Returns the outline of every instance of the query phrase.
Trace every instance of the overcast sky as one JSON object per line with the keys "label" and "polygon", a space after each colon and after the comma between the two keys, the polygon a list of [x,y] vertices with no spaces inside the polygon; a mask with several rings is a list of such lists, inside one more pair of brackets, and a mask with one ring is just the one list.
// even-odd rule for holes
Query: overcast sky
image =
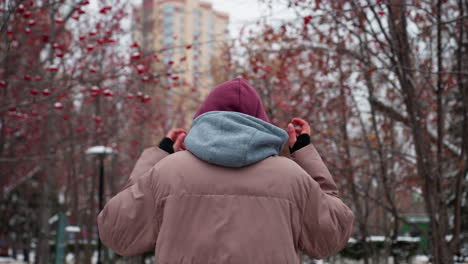
{"label": "overcast sky", "polygon": [[234,38],[238,36],[240,28],[245,25],[253,25],[257,21],[262,18],[266,18],[270,20],[285,19],[291,16],[291,12],[284,7],[286,6],[273,5],[273,9],[269,10],[265,4],[260,3],[260,1],[252,0],[204,0],[212,3],[215,10],[222,11],[228,13],[230,17],[230,23],[229,27],[230,31],[230,35]]}
{"label": "overcast sky", "polygon": [[259,1],[251,0],[233,0],[229,1],[223,0],[207,0],[212,3],[215,10],[222,11],[228,13],[230,17],[230,23],[229,27],[231,36],[233,37],[237,37],[239,31],[243,25],[253,23],[257,20],[263,15],[264,15],[265,11],[262,11],[262,6]]}

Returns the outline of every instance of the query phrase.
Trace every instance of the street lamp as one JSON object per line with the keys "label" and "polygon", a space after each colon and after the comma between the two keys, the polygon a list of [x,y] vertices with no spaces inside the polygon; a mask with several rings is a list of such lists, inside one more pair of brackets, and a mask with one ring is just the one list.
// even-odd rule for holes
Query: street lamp
{"label": "street lamp", "polygon": [[[109,147],[103,146],[95,146],[88,148],[85,153],[88,155],[96,156],[98,157],[100,162],[99,185],[99,194],[98,192],[99,200],[99,212],[103,209],[103,205],[104,185],[104,158],[108,155],[116,155],[118,152],[113,149]],[[98,249],[97,264],[102,264],[101,255],[101,241],[99,235],[98,236],[98,246],[97,244]]]}

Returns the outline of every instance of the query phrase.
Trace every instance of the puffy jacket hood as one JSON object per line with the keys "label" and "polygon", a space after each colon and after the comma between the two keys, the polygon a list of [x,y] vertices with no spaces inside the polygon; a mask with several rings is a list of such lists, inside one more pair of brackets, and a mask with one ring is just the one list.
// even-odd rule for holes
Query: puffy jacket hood
{"label": "puffy jacket hood", "polygon": [[289,136],[286,131],[260,119],[249,115],[237,112],[221,111],[211,111],[198,116],[193,122],[192,127],[184,141],[186,148],[193,154],[200,159],[210,163],[227,167],[241,167],[249,165],[279,153]]}
{"label": "puffy jacket hood", "polygon": [[235,78],[235,79],[222,83],[213,89],[200,107],[195,115],[194,119],[203,114],[210,111],[231,111],[243,113],[260,119],[266,122],[270,122],[268,118],[260,98],[255,89],[247,83],[247,81],[241,78]]}

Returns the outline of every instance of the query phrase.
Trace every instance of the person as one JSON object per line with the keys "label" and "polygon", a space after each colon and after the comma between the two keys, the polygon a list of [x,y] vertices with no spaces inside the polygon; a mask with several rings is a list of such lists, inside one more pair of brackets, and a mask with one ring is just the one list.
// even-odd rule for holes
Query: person
{"label": "person", "polygon": [[[352,232],[354,214],[339,198],[336,184],[310,140],[311,129],[307,122],[298,118],[293,118],[286,131],[270,123],[258,94],[244,79],[237,78],[221,84],[212,90],[195,115],[191,128],[188,133],[182,129],[172,129],[157,147],[152,147],[143,151],[133,170],[125,187],[107,203],[98,216],[99,235],[105,245],[120,255],[129,256],[141,254],[155,249],[155,262],[159,264],[210,263],[275,264],[300,263],[299,250],[315,259],[321,259],[336,253],[345,247]],[[286,143],[290,148],[291,158],[277,155]]]}

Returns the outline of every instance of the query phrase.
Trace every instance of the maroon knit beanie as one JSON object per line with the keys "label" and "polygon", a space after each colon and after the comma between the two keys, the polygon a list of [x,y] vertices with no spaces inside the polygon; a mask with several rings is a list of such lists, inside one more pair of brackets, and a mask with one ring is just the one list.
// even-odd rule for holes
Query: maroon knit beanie
{"label": "maroon knit beanie", "polygon": [[230,111],[239,112],[261,119],[266,122],[270,122],[267,116],[260,98],[255,89],[247,83],[247,81],[241,78],[235,78],[235,79],[222,83],[213,89],[195,114],[194,119],[200,115],[210,111]]}

